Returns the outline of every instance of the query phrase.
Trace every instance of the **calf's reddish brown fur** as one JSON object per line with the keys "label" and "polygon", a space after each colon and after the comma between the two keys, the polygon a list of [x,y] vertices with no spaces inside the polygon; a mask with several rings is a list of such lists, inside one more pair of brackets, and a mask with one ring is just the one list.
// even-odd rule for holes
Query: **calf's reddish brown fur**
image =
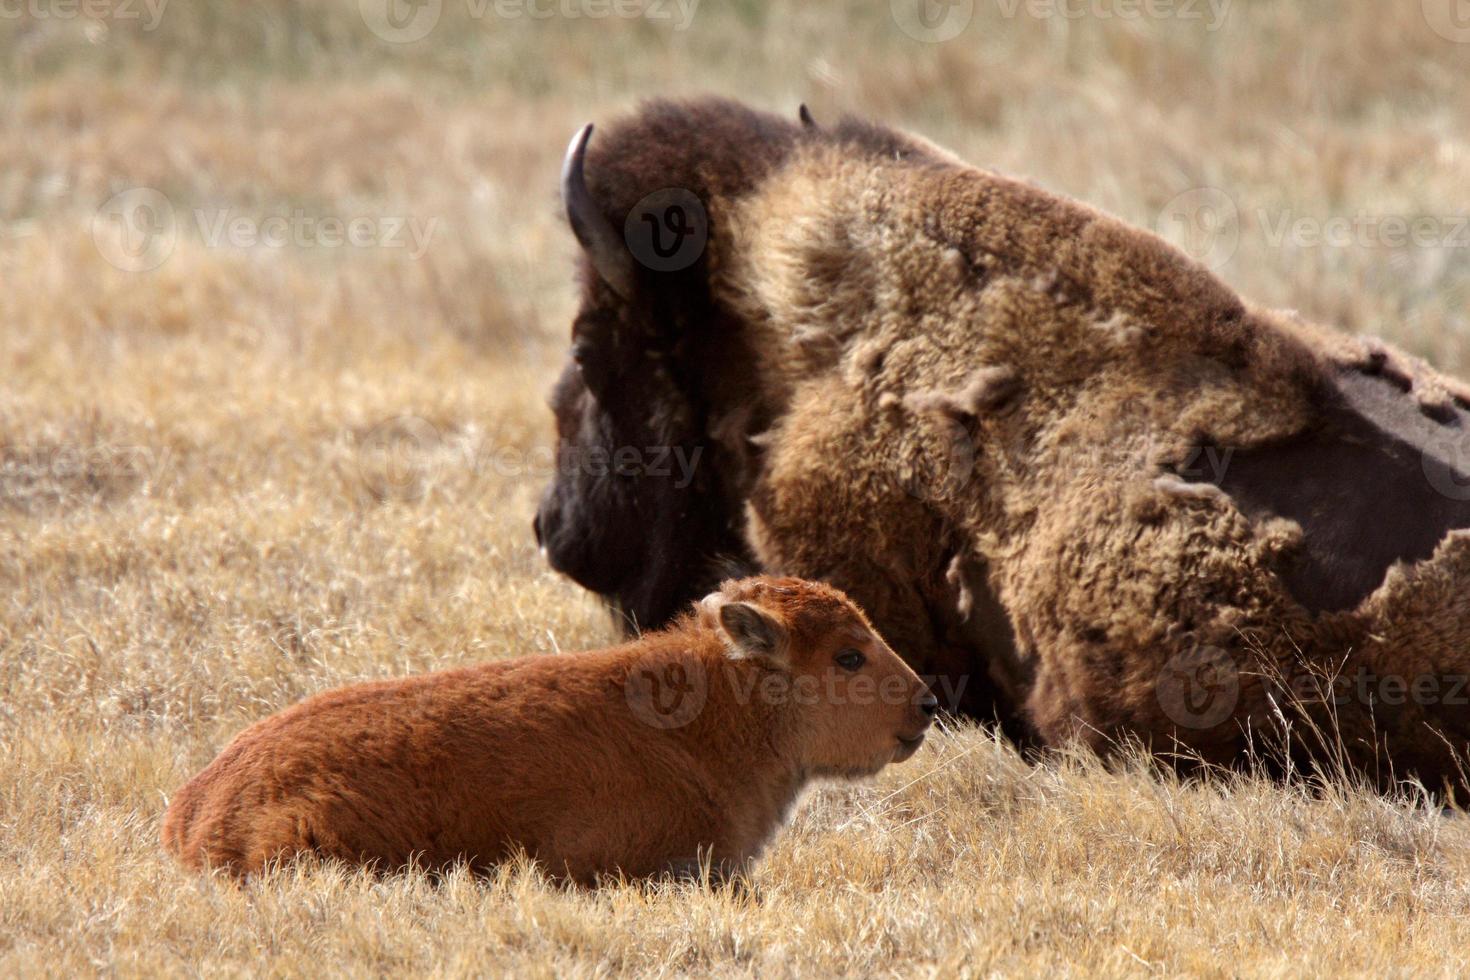
{"label": "calf's reddish brown fur", "polygon": [[590,884],[600,875],[693,874],[705,862],[718,874],[743,871],[784,820],[801,789],[815,776],[866,776],[915,752],[936,706],[919,677],[885,644],[856,605],[830,586],[793,579],[756,578],[728,582],[663,631],[606,651],[512,659],[399,680],[359,684],[318,695],[249,727],[175,796],[163,823],[164,846],[191,868],[219,867],[244,878],[275,860],[304,852],[390,870],[414,863],[435,869],[462,862],[481,870],[523,849],[554,875]]}

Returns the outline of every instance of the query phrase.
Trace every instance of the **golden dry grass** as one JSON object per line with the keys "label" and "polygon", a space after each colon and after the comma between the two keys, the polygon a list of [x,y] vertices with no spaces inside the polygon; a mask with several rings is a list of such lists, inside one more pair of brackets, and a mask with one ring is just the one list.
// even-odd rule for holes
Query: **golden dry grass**
{"label": "golden dry grass", "polygon": [[[955,41],[924,45],[897,30],[887,3],[707,2],[683,32],[652,20],[474,19],[454,0],[424,41],[387,45],[367,30],[355,0],[174,3],[157,20],[63,16],[61,0],[29,0],[0,23],[0,974],[897,974],[1463,974],[1470,966],[1470,836],[1463,818],[1342,787],[1318,793],[1246,779],[1189,785],[1136,764],[1109,771],[1082,757],[1031,767],[975,729],[951,731],[871,785],[817,791],[759,868],[756,900],[685,886],[562,892],[520,867],[494,881],[367,878],[302,866],[244,891],[183,874],[158,852],[156,827],[169,794],[247,723],[328,685],[508,655],[602,644],[614,631],[594,602],[544,569],[528,533],[550,431],[543,400],[571,313],[570,240],[558,221],[554,173],[567,133],[649,95],[717,91],[787,112],[806,99],[821,119],[849,109],[919,130],[975,161],[1034,179],[1175,235],[1169,204],[1199,186],[1226,194],[1239,241],[1219,271],[1248,295],[1353,329],[1380,333],[1454,371],[1470,368],[1468,232],[1454,228],[1470,183],[1470,48],[1436,34],[1417,3],[1233,2],[1218,30],[1184,17],[1047,17],[989,0]],[[204,217],[409,218],[433,230],[422,255],[376,247],[234,247],[205,240]],[[114,228],[95,216],[111,196],[142,186],[165,195],[179,230],[171,252],[151,271],[118,269]],[[1272,228],[1358,216],[1439,221],[1436,242],[1323,245]]]}

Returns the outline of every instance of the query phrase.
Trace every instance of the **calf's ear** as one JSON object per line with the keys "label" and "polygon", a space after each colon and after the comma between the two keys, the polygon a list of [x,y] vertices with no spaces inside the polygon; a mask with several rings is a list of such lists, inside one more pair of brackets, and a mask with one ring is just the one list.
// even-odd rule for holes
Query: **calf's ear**
{"label": "calf's ear", "polygon": [[764,611],[749,603],[728,601],[719,605],[717,615],[719,627],[726,640],[727,654],[733,659],[759,660],[778,668],[788,668],[788,635],[784,626]]}

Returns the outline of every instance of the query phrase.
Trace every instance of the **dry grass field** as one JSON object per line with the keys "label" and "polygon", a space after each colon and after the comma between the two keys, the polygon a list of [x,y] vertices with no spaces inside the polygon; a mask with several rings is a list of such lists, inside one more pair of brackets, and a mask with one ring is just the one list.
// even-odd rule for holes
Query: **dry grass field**
{"label": "dry grass field", "polygon": [[919,975],[1463,975],[1470,970],[1470,826],[1462,816],[1337,785],[1318,791],[1242,778],[1190,784],[1137,763],[1109,769],[1080,756],[1033,767],[976,728],[952,729],[873,783],[815,791],[757,871],[753,896],[678,884],[569,893],[518,867],[492,880],[367,877],[303,865],[244,889],[185,875],[159,852],[158,823],[170,794],[246,724],[327,686],[516,654],[601,645],[615,633],[600,607],[543,565],[529,533],[552,432],[543,399],[562,355],[572,305],[572,242],[559,217],[555,174],[568,134],[655,95],[718,91],[787,113],[806,100],[820,119],[851,110],[919,131],[985,166],[1026,176],[1173,236],[1251,297],[1357,331],[1379,333],[1453,371],[1470,370],[1470,42],[1449,1],[977,0],[962,31],[941,43],[905,33],[905,2],[661,1],[638,16],[599,17],[601,0],[431,0],[415,10],[436,22],[384,18],[384,0],[94,0],[0,1],[0,975]]}

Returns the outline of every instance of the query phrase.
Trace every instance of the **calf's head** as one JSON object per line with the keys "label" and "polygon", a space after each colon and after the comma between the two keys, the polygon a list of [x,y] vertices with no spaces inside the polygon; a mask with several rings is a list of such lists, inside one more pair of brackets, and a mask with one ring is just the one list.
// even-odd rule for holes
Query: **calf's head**
{"label": "calf's head", "polygon": [[852,777],[871,775],[887,764],[908,759],[920,746],[938,705],[921,678],[882,640],[862,611],[841,592],[824,584],[789,578],[754,578],[728,582],[700,603],[701,620],[721,634],[729,658],[753,665],[761,676],[751,684],[736,686],[741,694],[772,710],[780,737],[799,766],[810,775]]}

